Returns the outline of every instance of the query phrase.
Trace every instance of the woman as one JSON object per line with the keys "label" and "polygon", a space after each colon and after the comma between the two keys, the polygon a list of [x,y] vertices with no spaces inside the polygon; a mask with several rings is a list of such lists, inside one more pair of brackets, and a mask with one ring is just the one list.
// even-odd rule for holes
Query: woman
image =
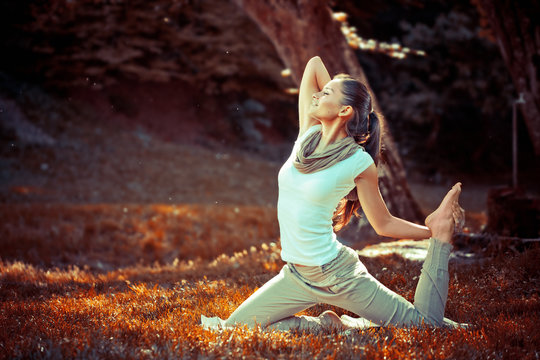
{"label": "woman", "polygon": [[[456,184],[445,197],[438,209],[426,219],[425,227],[395,217],[390,214],[379,192],[376,166],[380,144],[379,116],[372,110],[372,101],[368,90],[362,83],[345,75],[339,75],[331,79],[320,57],[314,57],[306,65],[299,91],[299,134],[290,157],[279,171],[278,217],[281,235],[282,259],[287,263],[280,273],[255,292],[224,321],[218,322],[224,326],[243,325],[269,327],[279,329],[309,329],[332,325],[359,327],[369,324],[405,326],[425,323],[437,326],[455,323],[443,318],[448,286],[448,261],[455,222],[462,214],[458,202],[462,184]],[[347,223],[360,204],[368,220],[378,234],[389,237],[415,239],[430,238],[430,244],[417,288],[414,305],[388,289],[369,274],[355,252],[338,241],[334,232]],[[363,318],[338,317],[334,312],[326,312],[317,317],[293,315],[318,303],[331,304],[358,314]],[[213,320],[203,317],[203,326],[211,325]]]}

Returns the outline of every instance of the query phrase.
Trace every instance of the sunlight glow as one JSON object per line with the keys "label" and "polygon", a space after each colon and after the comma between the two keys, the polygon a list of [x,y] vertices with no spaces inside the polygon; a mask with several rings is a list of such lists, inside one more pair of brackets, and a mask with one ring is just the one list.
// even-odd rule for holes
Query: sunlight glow
{"label": "sunlight glow", "polygon": [[350,26],[347,21],[348,15],[343,12],[333,13],[333,18],[337,21],[341,23],[341,30],[347,41],[350,47],[356,50],[361,50],[365,51],[383,53],[391,57],[399,59],[404,59],[409,55],[426,56],[425,51],[412,49],[405,47],[397,43],[390,43],[382,42],[372,39],[365,39],[359,36],[358,36],[356,27]]}
{"label": "sunlight glow", "polygon": [[[423,261],[426,256],[429,244],[429,240],[413,240],[405,239],[391,242],[383,242],[376,244],[367,246],[357,252],[360,256],[367,257],[375,257],[393,254],[399,255],[408,260],[417,261]],[[471,260],[474,258],[474,254],[463,251],[456,250],[451,254],[450,259]]]}

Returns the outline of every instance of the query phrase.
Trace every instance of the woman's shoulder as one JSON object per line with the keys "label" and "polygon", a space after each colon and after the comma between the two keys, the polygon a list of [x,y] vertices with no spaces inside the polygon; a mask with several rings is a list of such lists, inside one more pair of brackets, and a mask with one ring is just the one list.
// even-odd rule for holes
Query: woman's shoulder
{"label": "woman's shoulder", "polygon": [[349,168],[353,170],[353,176],[355,177],[369,167],[374,161],[370,154],[360,145],[359,148],[350,158],[346,159],[350,161],[350,166]]}

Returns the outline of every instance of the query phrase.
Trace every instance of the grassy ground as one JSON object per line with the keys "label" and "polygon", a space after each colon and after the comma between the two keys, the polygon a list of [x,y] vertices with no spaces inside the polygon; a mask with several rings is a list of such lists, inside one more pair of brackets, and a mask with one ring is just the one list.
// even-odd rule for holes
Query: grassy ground
{"label": "grassy ground", "polygon": [[[451,276],[446,316],[458,321],[472,323],[472,329],[452,330],[426,328],[359,330],[345,334],[330,330],[312,334],[269,332],[239,328],[216,333],[204,330],[199,325],[200,315],[227,317],[251,293],[278,272],[282,266],[273,209],[264,207],[195,205],[79,205],[73,204],[2,205],[0,281],[0,358],[228,358],[232,357],[265,358],[293,357],[298,358],[468,358],[521,358],[536,359],[540,354],[540,298],[540,249],[534,248],[522,253],[508,252],[487,257],[481,262],[467,265],[450,262]],[[362,259],[372,274],[393,290],[412,300],[421,264],[392,255]],[[325,306],[317,306],[304,312],[315,316],[325,309],[332,309],[342,315],[343,310]]]}

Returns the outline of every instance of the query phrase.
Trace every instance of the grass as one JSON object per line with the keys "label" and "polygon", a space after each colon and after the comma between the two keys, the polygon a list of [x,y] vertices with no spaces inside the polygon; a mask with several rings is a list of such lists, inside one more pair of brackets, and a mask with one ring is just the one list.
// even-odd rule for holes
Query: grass
{"label": "grass", "polygon": [[[0,206],[0,255],[0,358],[289,358],[323,358],[532,359],[540,357],[540,248],[534,247],[524,252],[513,251],[494,253],[475,264],[450,263],[450,282],[446,316],[454,320],[471,323],[473,328],[452,330],[424,327],[357,330],[345,333],[328,330],[317,333],[273,332],[240,328],[214,332],[203,330],[199,324],[200,315],[227,317],[250,294],[279,271],[283,264],[280,258],[275,208],[242,206],[182,205],[135,205],[18,204]],[[390,288],[412,301],[421,264],[392,255],[362,259],[371,273]],[[303,312],[312,316],[330,308],[340,314],[347,312],[334,307],[318,305]]]}

